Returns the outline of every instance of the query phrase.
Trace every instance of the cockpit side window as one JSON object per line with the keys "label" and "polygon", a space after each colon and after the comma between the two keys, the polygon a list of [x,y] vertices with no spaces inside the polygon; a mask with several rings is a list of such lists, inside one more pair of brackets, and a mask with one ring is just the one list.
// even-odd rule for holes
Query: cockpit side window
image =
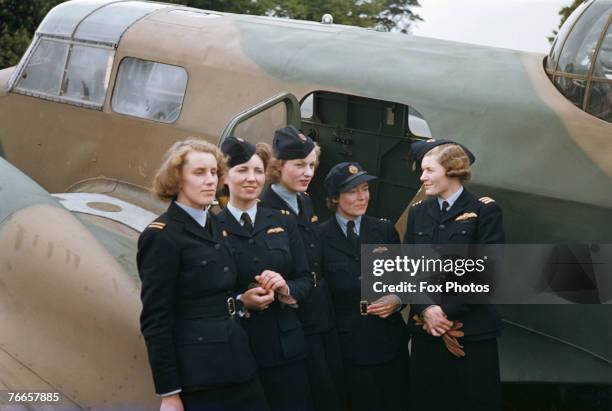
{"label": "cockpit side window", "polygon": [[182,106],[187,84],[187,71],[182,67],[134,58],[126,57],[120,62],[115,88],[112,99],[112,108],[115,112],[166,123],[172,123],[176,121],[180,113]]}
{"label": "cockpit side window", "polygon": [[16,83],[14,91],[42,98],[79,105],[92,108],[102,109],[105,97],[114,55],[114,49],[103,46],[74,42],[41,36]]}
{"label": "cockpit side window", "polygon": [[32,56],[17,82],[17,91],[27,91],[52,96],[58,96],[59,94],[61,81],[68,52],[69,44],[53,40],[42,39],[39,43]]}

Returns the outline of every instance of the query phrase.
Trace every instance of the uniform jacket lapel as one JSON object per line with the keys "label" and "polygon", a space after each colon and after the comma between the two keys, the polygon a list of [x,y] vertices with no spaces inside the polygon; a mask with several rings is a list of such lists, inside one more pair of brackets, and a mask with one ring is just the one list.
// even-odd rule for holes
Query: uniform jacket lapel
{"label": "uniform jacket lapel", "polygon": [[356,252],[343,232],[338,223],[335,216],[331,216],[332,220],[325,231],[325,235],[328,240],[325,244],[338,250],[343,253],[349,255],[356,256]]}
{"label": "uniform jacket lapel", "polygon": [[371,218],[365,215],[361,218],[360,231],[360,244],[375,244],[382,243],[385,239],[384,238],[384,234],[380,232],[377,225],[372,223]]}
{"label": "uniform jacket lapel", "polygon": [[258,206],[256,217],[254,225],[253,236],[254,236],[261,231],[268,228],[272,225],[274,225],[274,221],[269,217],[277,211],[270,210],[263,207]]}
{"label": "uniform jacket lapel", "polygon": [[225,208],[217,216],[220,224],[229,232],[233,234],[245,237],[250,237],[250,235],[244,227],[238,222],[227,208]]}
{"label": "uniform jacket lapel", "polygon": [[168,215],[172,218],[182,223],[185,230],[189,232],[195,236],[207,241],[216,241],[207,230],[203,227],[198,224],[193,218],[177,205],[173,201],[168,210]]}
{"label": "uniform jacket lapel", "polygon": [[438,202],[436,198],[432,198],[428,200],[427,209],[427,214],[435,221],[440,221],[441,215],[441,214]]}
{"label": "uniform jacket lapel", "polygon": [[[464,212],[466,206],[470,200],[470,195],[464,187],[463,191],[459,197],[448,211],[445,216],[440,219],[441,223],[448,221],[455,218],[459,215]],[[435,201],[434,204],[438,205],[438,201]]]}

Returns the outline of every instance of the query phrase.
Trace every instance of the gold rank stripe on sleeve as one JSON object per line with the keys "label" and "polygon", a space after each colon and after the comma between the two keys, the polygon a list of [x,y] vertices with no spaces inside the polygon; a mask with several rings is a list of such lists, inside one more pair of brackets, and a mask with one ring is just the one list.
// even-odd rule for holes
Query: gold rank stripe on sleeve
{"label": "gold rank stripe on sleeve", "polygon": [[454,222],[455,221],[464,221],[473,218],[477,218],[478,216],[477,214],[473,212],[468,212],[470,213],[464,213],[455,218]]}
{"label": "gold rank stripe on sleeve", "polygon": [[164,229],[166,224],[164,223],[159,222],[155,222],[150,224],[146,227],[149,228]]}
{"label": "gold rank stripe on sleeve", "polygon": [[282,227],[275,227],[267,230],[266,233],[269,234],[281,233],[285,231]]}
{"label": "gold rank stripe on sleeve", "polygon": [[422,201],[419,201],[413,204],[412,203],[412,207],[416,206],[422,203]]}
{"label": "gold rank stripe on sleeve", "polygon": [[288,210],[282,209],[280,210],[281,214],[285,215],[289,215],[291,214]]}
{"label": "gold rank stripe on sleeve", "polygon": [[478,199],[480,200],[479,201],[485,204],[488,204],[496,201],[489,197],[482,197]]}

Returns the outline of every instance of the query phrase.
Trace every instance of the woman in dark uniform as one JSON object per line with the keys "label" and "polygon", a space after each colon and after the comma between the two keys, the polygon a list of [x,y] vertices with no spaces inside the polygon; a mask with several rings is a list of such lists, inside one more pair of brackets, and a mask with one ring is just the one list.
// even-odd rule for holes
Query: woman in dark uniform
{"label": "woman in dark uniform", "polygon": [[[489,411],[500,410],[500,381],[496,338],[500,332],[500,322],[493,305],[444,304],[440,305],[411,305],[411,315],[418,314],[418,325],[413,318],[408,322],[413,332],[411,358],[411,410],[442,411],[450,410]],[[421,180],[426,193],[430,198],[411,207],[409,214],[405,239],[405,244],[467,244],[504,243],[504,235],[501,208],[489,197],[477,198],[462,186],[471,176],[470,166],[475,156],[466,148],[449,140],[432,140],[427,142],[413,143],[411,150],[416,161],[422,168]],[[441,337],[453,326],[453,321],[462,322],[465,336],[461,339],[465,356],[450,346],[448,350]]]}
{"label": "woman in dark uniform", "polygon": [[324,182],[328,195],[327,200],[328,206],[336,214],[320,225],[323,255],[322,265],[323,273],[331,289],[341,343],[348,394],[352,411],[392,411],[407,410],[407,399],[405,393],[408,388],[408,360],[406,327],[399,310],[401,306],[398,296],[388,294],[375,302],[361,301],[361,280],[360,244],[399,244],[399,237],[391,221],[365,215],[369,200],[369,181],[375,178],[367,173],[358,163],[344,162],[333,167]]}
{"label": "woman in dark uniform", "polygon": [[259,374],[271,411],[292,411],[311,410],[311,397],[305,362],[307,348],[302,327],[296,309],[309,295],[311,288],[307,259],[296,223],[289,213],[270,209],[258,205],[258,198],[265,182],[265,169],[270,156],[269,146],[261,143],[255,146],[241,139],[230,137],[222,143],[222,150],[228,157],[229,170],[225,179],[229,192],[229,203],[218,216],[237,264],[238,272],[238,287],[243,317],[242,322],[249,336],[252,349],[259,368]]}
{"label": "woman in dark uniform", "polygon": [[250,349],[247,335],[234,318],[235,312],[233,293],[237,278],[237,271],[229,249],[225,246],[220,226],[215,216],[207,211],[215,196],[218,178],[223,175],[226,166],[222,155],[216,147],[201,140],[189,139],[174,144],[167,152],[163,163],[154,179],[154,192],[162,200],[172,200],[168,209],[145,229],[139,238],[137,262],[142,285],[142,299],[141,328],[146,343],[156,391],[162,397],[161,410],[263,410],[268,408],[256,371],[256,364]]}
{"label": "woman in dark uniform", "polygon": [[268,181],[272,184],[261,196],[261,204],[266,207],[289,212],[296,220],[308,259],[311,276],[312,290],[310,297],[302,302],[298,311],[309,347],[307,366],[314,404],[316,411],[338,411],[346,406],[346,398],[340,344],[336,328],[330,292],[327,282],[321,274],[321,243],[317,232],[318,218],[314,212],[311,199],[306,192],[316,169],[321,149],[310,138],[305,136],[291,125],[276,131],[273,140],[273,156],[267,171]]}

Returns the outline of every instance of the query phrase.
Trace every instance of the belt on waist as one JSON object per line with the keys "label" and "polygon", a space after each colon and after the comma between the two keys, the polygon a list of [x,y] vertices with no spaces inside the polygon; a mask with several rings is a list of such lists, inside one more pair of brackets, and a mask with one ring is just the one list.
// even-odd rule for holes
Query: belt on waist
{"label": "belt on waist", "polygon": [[236,313],[236,303],[234,298],[223,296],[223,298],[218,297],[209,299],[195,300],[188,303],[183,303],[177,307],[177,312],[179,317],[190,317],[194,316],[207,318],[220,317],[233,317]]}
{"label": "belt on waist", "polygon": [[[356,310],[356,306],[353,301],[349,304],[336,304],[335,309],[338,314],[351,314]],[[359,314],[362,316],[367,316],[368,314],[367,309],[368,311],[369,302],[366,300],[360,300],[359,303]]]}

